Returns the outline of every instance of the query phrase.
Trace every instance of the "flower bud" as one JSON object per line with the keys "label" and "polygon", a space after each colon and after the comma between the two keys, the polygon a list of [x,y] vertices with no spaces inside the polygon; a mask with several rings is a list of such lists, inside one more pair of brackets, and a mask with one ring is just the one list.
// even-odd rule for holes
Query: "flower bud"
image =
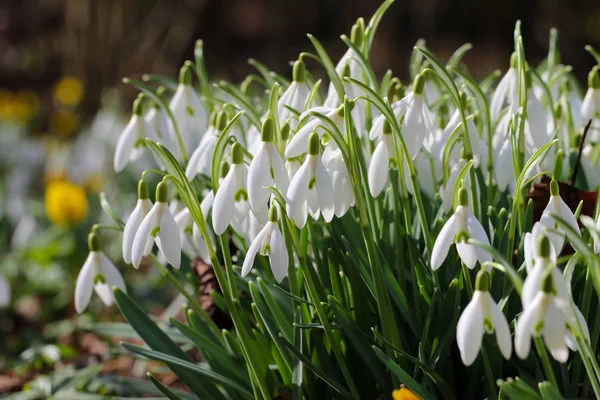
{"label": "flower bud", "polygon": [[468,195],[467,190],[463,187],[461,187],[458,192],[458,205],[461,206],[467,206],[468,204]]}
{"label": "flower bud", "polygon": [[309,137],[308,152],[309,155],[319,155],[319,136],[317,132],[312,132]]}
{"label": "flower bud", "polygon": [[140,93],[135,100],[133,104],[133,114],[137,116],[142,116],[143,114],[143,103],[145,96],[144,94]]}
{"label": "flower bud", "polygon": [[480,269],[476,277],[475,290],[480,291],[485,291],[485,292],[489,291],[489,274],[484,270],[486,269]]}
{"label": "flower bud", "polygon": [[274,137],[274,122],[272,118],[271,117],[267,117],[264,121],[262,125],[261,134],[261,141],[264,142],[272,142]]}
{"label": "flower bud", "polygon": [[148,185],[145,180],[143,180],[143,179],[139,181],[138,186],[138,199],[141,200],[145,200],[149,198],[149,189]]}
{"label": "flower bud", "polygon": [[277,222],[278,218],[278,216],[277,207],[273,205],[269,210],[268,217],[268,221],[271,222]]}
{"label": "flower bud", "polygon": [[237,142],[235,142],[232,146],[232,152],[231,150],[232,160],[232,164],[242,164],[244,155],[242,146]]}
{"label": "flower bud", "polygon": [[167,203],[168,201],[168,187],[166,182],[162,181],[157,185],[156,190],[156,202],[161,203]]}
{"label": "flower bud", "polygon": [[215,121],[215,125],[216,127],[220,132],[224,130],[227,125],[229,121],[228,115],[227,115],[226,111],[222,110],[216,114]]}
{"label": "flower bud", "polygon": [[423,73],[420,73],[415,79],[413,85],[413,93],[415,94],[419,94],[419,95],[423,94],[424,89],[425,79],[423,75]]}
{"label": "flower bud", "polygon": [[550,185],[550,192],[551,196],[559,196],[559,187],[558,182],[554,179],[552,179]]}
{"label": "flower bud", "polygon": [[91,232],[88,236],[88,243],[89,251],[94,252],[100,251],[100,247],[98,238],[96,234],[97,233]]}
{"label": "flower bud", "polygon": [[192,81],[192,69],[190,65],[186,63],[181,67],[179,77],[179,83],[185,85],[191,85]]}
{"label": "flower bud", "polygon": [[540,257],[547,258],[550,256],[550,242],[547,236],[543,234],[542,234],[538,242],[538,254]]}
{"label": "flower bud", "polygon": [[299,60],[295,61],[293,67],[293,81],[296,82],[301,83],[305,81],[306,75],[306,70],[305,65],[303,61],[299,59]]}

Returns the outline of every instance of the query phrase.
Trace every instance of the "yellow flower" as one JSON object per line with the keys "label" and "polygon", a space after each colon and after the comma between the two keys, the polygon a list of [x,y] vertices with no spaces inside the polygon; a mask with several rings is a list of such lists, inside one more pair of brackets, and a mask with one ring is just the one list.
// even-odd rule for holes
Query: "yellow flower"
{"label": "yellow flower", "polygon": [[73,77],[64,77],[55,84],[54,89],[54,99],[61,105],[69,107],[73,107],[77,105],[81,100],[83,96],[83,86],[77,78]]}
{"label": "yellow flower", "polygon": [[46,213],[50,221],[59,226],[67,227],[81,223],[87,217],[88,209],[88,204],[86,194],[84,189],[67,181],[52,181],[46,186],[45,203]]}
{"label": "yellow flower", "polygon": [[392,394],[393,398],[393,400],[420,400],[420,398],[414,393],[409,389],[405,387],[401,387],[400,389],[394,390]]}

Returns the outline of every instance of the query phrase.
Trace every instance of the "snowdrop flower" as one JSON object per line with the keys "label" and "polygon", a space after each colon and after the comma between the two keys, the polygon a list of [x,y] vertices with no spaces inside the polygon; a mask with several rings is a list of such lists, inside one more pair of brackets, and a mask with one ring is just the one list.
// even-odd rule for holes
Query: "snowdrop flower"
{"label": "snowdrop flower", "polygon": [[[321,120],[316,117],[310,117],[311,119],[294,134],[285,150],[285,157],[288,158],[298,157],[306,152],[308,147],[309,138],[313,132],[317,131],[320,139],[323,135],[325,130],[317,130],[316,128],[321,124]],[[335,125],[342,131],[344,123],[344,106],[342,105],[337,108],[318,107],[308,110],[300,116],[300,121],[306,118],[308,112],[315,111],[322,113],[328,118],[332,120]],[[354,108],[355,102],[353,101],[349,101],[350,109]]]}
{"label": "snowdrop flower", "polygon": [[[124,228],[122,249],[124,262],[128,264],[132,263],[132,250],[135,237],[143,220],[152,208],[152,203],[149,199],[149,189],[145,180],[140,180],[138,186],[138,200],[134,209],[128,218]],[[149,254],[152,246],[152,242],[148,241],[144,250],[144,254]]]}
{"label": "snowdrop flower", "polygon": [[[194,221],[190,211],[188,208],[183,208],[174,218],[179,230],[179,236],[183,253],[191,259],[194,259],[198,257],[206,264],[210,264],[210,260],[206,244],[202,238],[196,223]],[[208,209],[210,206],[209,202],[205,201],[210,196],[206,196],[201,205],[202,212],[205,217],[208,213]],[[210,238],[212,243],[213,240],[212,235]]]}
{"label": "snowdrop flower", "polygon": [[288,118],[294,130],[298,124],[292,109],[299,113],[302,113],[304,109],[306,101],[310,92],[310,88],[306,81],[306,74],[305,65],[302,60],[297,60],[293,66],[293,81],[282,95],[278,103],[278,117],[279,121],[288,121]]}
{"label": "snowdrop flower", "polygon": [[294,219],[296,226],[301,228],[306,224],[308,210],[316,220],[321,213],[326,222],[330,222],[333,217],[335,209],[333,186],[329,175],[327,172],[319,155],[319,138],[318,133],[314,132],[310,136],[308,146],[308,154],[302,166],[294,176],[290,184],[287,194],[287,214]]}
{"label": "snowdrop flower", "polygon": [[370,193],[373,197],[377,197],[387,185],[389,178],[389,169],[398,169],[398,162],[396,158],[396,152],[391,128],[389,121],[385,120],[383,124],[383,133],[380,141],[372,155],[368,170],[368,180]]}
{"label": "snowdrop flower", "polygon": [[581,105],[581,123],[586,124],[590,119],[594,120],[590,129],[591,134],[590,139],[591,142],[596,142],[600,140],[600,74],[599,76],[600,66],[595,66],[590,72],[588,76],[588,89]]}
{"label": "snowdrop flower", "polygon": [[260,146],[249,167],[248,172],[248,197],[249,203],[254,213],[258,213],[262,210],[266,208],[270,193],[266,187],[275,186],[282,193],[286,194],[289,184],[289,179],[283,159],[273,141],[275,130],[273,119],[269,117],[264,120],[262,127]]}
{"label": "snowdrop flower", "polygon": [[156,202],[142,221],[135,235],[132,248],[132,262],[135,268],[139,267],[143,256],[148,256],[152,247],[152,242],[155,241],[159,249],[164,255],[166,259],[174,268],[179,269],[181,258],[181,243],[176,222],[168,207],[168,189],[166,181],[162,181],[157,185],[156,192]]}
{"label": "snowdrop flower", "polygon": [[233,221],[240,225],[247,217],[249,209],[247,186],[247,178],[248,172],[243,159],[244,153],[241,145],[237,142],[233,144],[231,153],[232,159],[232,165],[219,187],[215,195],[213,206],[212,221],[214,230],[217,235],[221,235]]}
{"label": "snowdrop flower", "polygon": [[477,276],[476,282],[475,291],[471,300],[464,310],[458,321],[456,333],[457,341],[463,363],[467,366],[471,366],[476,359],[481,347],[483,337],[485,333],[491,334],[495,332],[499,348],[505,359],[509,359],[512,351],[511,335],[508,323],[504,315],[492,297],[489,292],[489,274],[484,270],[480,270]]}
{"label": "snowdrop flower", "polygon": [[[148,110],[144,118],[148,125],[154,132],[154,137],[160,137],[161,141],[174,156],[178,158],[180,154],[178,150],[175,138],[169,127],[168,116],[164,109],[157,103],[153,102],[153,106]],[[165,89],[161,85],[156,92],[158,96],[162,97]]]}
{"label": "snowdrop flower", "polygon": [[554,132],[548,130],[547,119],[546,114],[538,98],[533,91],[531,80],[531,74],[529,71],[526,75],[527,88],[527,117],[525,127],[526,144],[531,152],[541,147],[551,140]]}
{"label": "snowdrop flower", "polygon": [[517,57],[516,53],[512,53],[510,60],[510,67],[504,76],[503,76],[495,90],[490,103],[490,110],[492,122],[497,121],[501,113],[503,107],[506,101],[510,104],[518,104],[517,93]]}
{"label": "snowdrop flower", "polygon": [[[532,270],[535,261],[540,255],[539,249],[541,237],[549,237],[552,233],[546,230],[545,226],[541,222],[536,222],[532,228],[532,232],[527,232],[524,237],[524,256],[526,265],[526,269],[528,273]],[[550,240],[550,255],[549,253],[550,260],[555,261],[557,256],[556,251]]]}
{"label": "snowdrop flower", "polygon": [[430,137],[435,133],[435,128],[433,120],[423,95],[423,89],[425,82],[423,74],[416,76],[412,91],[405,99],[407,107],[406,113],[402,125],[402,133],[410,156],[413,160],[425,143],[426,147],[430,147],[426,144],[430,142]]}
{"label": "snowdrop flower", "polygon": [[437,270],[442,264],[447,256],[451,243],[455,243],[460,258],[469,269],[473,269],[478,260],[482,264],[487,261],[492,261],[491,256],[485,251],[473,245],[467,243],[468,239],[472,238],[489,245],[489,240],[486,233],[481,224],[475,217],[470,210],[468,204],[468,195],[465,187],[460,187],[458,195],[459,201],[454,213],[445,224],[439,234],[434,244],[431,257],[431,265],[433,270]]}
{"label": "snowdrop flower", "polygon": [[531,303],[524,307],[524,311],[516,322],[515,331],[515,350],[520,359],[527,358],[531,345],[531,338],[542,336],[546,345],[555,360],[564,363],[568,360],[568,347],[565,339],[567,332],[567,324],[576,323],[576,318],[569,305],[563,298],[557,296],[552,273],[546,273],[538,290]]}
{"label": "snowdrop flower", "polygon": [[6,307],[10,304],[11,298],[11,288],[9,283],[3,274],[0,271],[0,308]]}
{"label": "snowdrop flower", "polygon": [[77,278],[75,290],[75,306],[77,313],[82,314],[89,304],[92,294],[94,290],[106,306],[111,306],[114,302],[113,288],[117,287],[125,293],[126,289],[124,281],[116,266],[109,260],[101,250],[96,234],[92,232],[88,238],[88,244],[90,252]]}
{"label": "snowdrop flower", "polygon": [[[340,219],[349,209],[349,208],[355,205],[355,201],[353,188],[350,176],[341,152],[337,146],[335,150],[332,150],[334,146],[334,142],[330,142],[323,155],[323,163],[327,171],[331,177],[334,192],[335,204],[335,215]],[[328,152],[328,157],[324,154]]]}
{"label": "snowdrop flower", "polygon": [[197,148],[195,149],[190,158],[185,172],[188,179],[192,180],[196,175],[201,174],[207,176],[211,176],[212,162],[212,158],[220,134],[224,129],[228,122],[228,117],[226,111],[220,111],[213,120],[200,142]]}
{"label": "snowdrop flower", "polygon": [[[383,135],[384,131],[384,124],[386,120],[385,115],[380,115],[374,119],[372,128],[369,133],[369,140],[375,140],[379,138]],[[391,104],[392,110],[396,119],[399,121],[406,111],[407,107],[407,102],[410,98],[405,97]]]}
{"label": "snowdrop flower", "polygon": [[558,231],[557,233],[549,235],[549,238],[552,242],[556,251],[559,253],[563,246],[565,233],[570,238],[572,234],[570,231],[566,232],[551,216],[552,213],[560,217],[575,231],[577,235],[581,235],[578,224],[573,213],[568,206],[560,196],[558,182],[553,178],[550,185],[550,200],[543,212],[540,221],[545,227]]}
{"label": "snowdrop flower", "polygon": [[[170,102],[169,107],[177,124],[178,129],[186,149],[190,148],[196,145],[206,130],[208,119],[205,108],[199,96],[192,85],[192,67],[187,63],[180,69],[179,82],[177,89]],[[171,121],[169,121],[169,127],[173,137],[177,137],[177,133]]]}
{"label": "snowdrop flower", "polygon": [[133,109],[133,113],[129,122],[126,126],[116,145],[113,165],[116,172],[120,172],[126,167],[129,162],[137,159],[141,154],[142,149],[136,143],[139,139],[143,139],[147,137],[156,140],[153,130],[146,121],[143,116],[143,96],[140,95],[134,102]]}
{"label": "snowdrop flower", "polygon": [[255,257],[257,253],[264,256],[268,255],[271,266],[272,272],[278,283],[281,283],[287,275],[289,260],[287,248],[277,222],[278,218],[277,210],[277,206],[271,206],[268,217],[268,222],[264,227],[256,236],[249,247],[243,263],[241,274],[243,278],[249,273],[253,266]]}

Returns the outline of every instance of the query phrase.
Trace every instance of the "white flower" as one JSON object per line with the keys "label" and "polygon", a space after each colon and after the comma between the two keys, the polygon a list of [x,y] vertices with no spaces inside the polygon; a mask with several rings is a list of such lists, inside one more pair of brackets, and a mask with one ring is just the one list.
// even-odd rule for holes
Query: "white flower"
{"label": "white flower", "polygon": [[429,147],[431,137],[435,131],[433,120],[423,95],[423,88],[425,81],[424,75],[418,75],[413,85],[413,90],[406,98],[407,110],[402,125],[402,133],[410,157],[414,159],[424,144]]}
{"label": "white flower", "polygon": [[0,308],[5,307],[6,307],[10,304],[11,298],[11,288],[9,283],[3,274],[0,271]]}
{"label": "white flower", "polygon": [[506,101],[513,104],[517,103],[517,57],[516,53],[513,53],[510,60],[510,67],[509,69],[500,81],[492,97],[490,105],[490,110],[492,122],[497,121],[500,116],[501,112]]}
{"label": "white flower", "polygon": [[133,113],[129,122],[126,126],[116,145],[114,157],[114,168],[117,173],[122,171],[130,161],[136,160],[141,154],[142,148],[136,146],[136,142],[147,137],[156,140],[154,131],[144,119],[142,109],[142,97],[140,96],[135,100],[133,108]]}
{"label": "white flower", "polygon": [[310,92],[310,89],[306,81],[306,74],[304,62],[302,60],[298,60],[294,63],[293,70],[293,80],[292,82],[282,95],[278,102],[278,120],[282,124],[289,120],[292,128],[295,129],[297,125],[297,121],[295,115],[291,110],[294,110],[299,113],[302,113],[304,109],[306,101]]}
{"label": "white flower", "polygon": [[477,276],[476,289],[471,300],[464,310],[458,321],[456,332],[457,342],[463,363],[469,367],[475,360],[480,350],[484,333],[491,334],[495,332],[499,348],[504,358],[509,359],[512,351],[511,335],[508,323],[504,315],[489,293],[489,274],[484,270],[480,270]]}
{"label": "white flower", "polygon": [[[539,247],[540,239],[544,236],[549,237],[552,233],[545,229],[545,227],[541,222],[536,222],[532,228],[532,231],[525,234],[524,239],[524,256],[526,265],[526,269],[528,273],[532,270],[534,264],[534,260],[539,257]],[[550,253],[549,257],[551,261],[556,261],[556,251],[550,240]]]}
{"label": "white flower", "polygon": [[[185,208],[177,214],[174,218],[179,230],[179,235],[183,253],[190,259],[194,259],[198,257],[206,264],[210,264],[210,259],[206,245],[199,232],[197,225],[193,219],[189,209]],[[202,207],[204,200],[201,204],[202,211],[204,216],[207,216],[206,204]],[[209,239],[213,240],[212,235]]]}
{"label": "white flower", "polygon": [[321,212],[326,222],[330,222],[333,217],[335,209],[334,192],[330,176],[327,172],[319,155],[319,135],[315,132],[310,135],[308,146],[308,154],[303,164],[291,181],[287,194],[287,213],[294,221],[299,228],[305,226],[308,210],[316,220]]}
{"label": "white flower", "polygon": [[161,141],[174,156],[179,159],[180,155],[175,138],[169,127],[168,117],[166,112],[158,104],[154,104],[147,112],[144,118],[148,125],[154,132],[154,137],[162,139]]}
{"label": "white flower", "polygon": [[288,158],[285,163],[285,165],[288,176],[290,182],[301,167],[302,165],[301,160],[300,162],[300,157],[295,157],[293,158]]}
{"label": "white flower", "polygon": [[355,202],[354,193],[350,176],[341,152],[331,141],[326,148],[323,155],[323,163],[331,178],[334,192],[335,204],[335,215],[339,218],[346,214],[350,207],[354,206]]}
{"label": "white flower", "polygon": [[[132,263],[132,250],[135,237],[143,220],[152,208],[152,203],[149,199],[149,191],[147,183],[143,180],[140,180],[138,187],[138,200],[134,209],[127,220],[124,228],[122,248],[124,262],[128,264]],[[149,254],[152,247],[152,241],[148,241],[144,250],[144,254]]]}
{"label": "white flower", "polygon": [[394,140],[389,122],[386,119],[383,124],[383,134],[381,135],[381,139],[374,151],[368,168],[368,180],[370,193],[373,197],[377,197],[383,190],[387,184],[389,179],[389,169],[398,169],[398,162],[396,158],[396,152],[394,142]]}
{"label": "white flower", "polygon": [[117,287],[126,293],[126,289],[124,281],[116,266],[108,259],[101,250],[95,233],[90,233],[88,241],[90,252],[77,278],[75,290],[75,306],[77,313],[81,313],[85,311],[91,299],[92,291],[95,291],[106,306],[111,306],[114,302],[113,288]]}
{"label": "white flower", "polygon": [[568,206],[560,196],[558,182],[553,178],[550,184],[550,200],[546,207],[542,213],[542,218],[547,217],[539,221],[548,228],[556,230],[558,233],[549,235],[549,238],[552,242],[556,251],[560,252],[562,249],[565,233],[566,233],[567,237],[572,237],[573,234],[569,231],[566,232],[551,216],[553,214],[562,218],[572,229],[579,236],[581,235],[577,221],[573,213]]}
{"label": "white flower", "polygon": [[[384,124],[386,120],[385,115],[380,115],[374,119],[372,128],[369,133],[369,140],[375,140],[379,138],[383,135],[384,131]],[[405,97],[391,104],[392,110],[396,119],[399,121],[406,111],[407,107],[407,103],[410,97]]]}
{"label": "white flower", "polygon": [[556,293],[553,274],[547,272],[542,280],[541,286],[530,303],[524,306],[524,310],[517,322],[515,328],[515,351],[521,359],[527,358],[530,350],[532,336],[543,336],[544,341],[554,359],[562,363],[568,361],[568,327],[576,330],[577,321],[584,323],[583,334],[587,335],[587,325],[579,313],[574,312],[567,300]]}
{"label": "white flower", "polygon": [[155,241],[159,249],[164,255],[166,259],[174,268],[179,269],[181,260],[181,244],[177,225],[168,207],[168,188],[166,182],[162,181],[157,185],[156,194],[156,202],[141,223],[135,235],[132,248],[132,262],[135,268],[139,267],[143,256],[148,255],[152,247],[152,242]]}
{"label": "white flower", "polygon": [[273,141],[274,137],[274,126],[273,119],[267,118],[262,124],[261,141],[260,146],[253,159],[248,170],[248,197],[249,203],[253,211],[257,213],[266,208],[270,193],[267,187],[274,186],[283,194],[287,192],[289,184],[289,180],[283,159],[280,154]]}
{"label": "white flower", "polygon": [[232,157],[232,165],[227,174],[221,183],[215,195],[213,206],[212,221],[214,230],[217,235],[221,235],[233,221],[240,225],[247,217],[249,209],[247,187],[247,178],[248,172],[243,160],[243,150],[240,144],[236,142],[233,144],[231,153]]}
{"label": "white flower", "polygon": [[592,125],[590,128],[590,141],[595,143],[600,140],[600,82],[599,67],[595,66],[590,72],[588,76],[588,89],[581,105],[581,123],[586,124],[592,118]]}
{"label": "white flower", "polygon": [[530,150],[533,151],[541,147],[550,141],[553,135],[553,131],[548,131],[547,124],[546,114],[539,100],[530,86],[527,91],[527,117],[525,127],[525,131],[526,143]]}
{"label": "white flower", "polygon": [[447,256],[450,246],[454,241],[460,258],[469,269],[473,269],[478,260],[482,264],[487,261],[492,261],[491,257],[487,252],[476,246],[466,243],[469,237],[489,245],[489,240],[481,224],[475,217],[470,210],[468,204],[468,196],[465,187],[459,189],[459,204],[456,208],[454,213],[444,225],[437,238],[432,249],[431,262],[432,269],[436,270],[440,267]]}
{"label": "white flower", "polygon": [[281,283],[287,275],[289,261],[287,248],[277,222],[277,207],[273,205],[269,211],[269,219],[267,223],[261,231],[256,236],[248,249],[242,268],[241,275],[244,277],[249,273],[253,266],[255,257],[257,253],[269,256],[269,260],[273,274],[278,283]]}
{"label": "white flower", "polygon": [[212,157],[220,134],[228,123],[227,114],[223,111],[218,113],[213,125],[211,124],[202,138],[198,146],[191,155],[185,172],[188,179],[191,180],[198,174],[209,176],[211,175],[212,165]]}
{"label": "white flower", "polygon": [[[179,83],[177,89],[170,102],[169,107],[177,124],[178,129],[186,149],[195,147],[206,130],[208,121],[206,110],[200,98],[191,84],[192,80],[192,71],[190,65],[186,64],[181,69]],[[173,137],[178,137],[171,120],[168,125]]]}

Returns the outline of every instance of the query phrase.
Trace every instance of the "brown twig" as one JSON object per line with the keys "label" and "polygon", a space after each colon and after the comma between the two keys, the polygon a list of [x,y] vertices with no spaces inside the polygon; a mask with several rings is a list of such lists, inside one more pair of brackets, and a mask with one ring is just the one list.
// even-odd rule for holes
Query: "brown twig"
{"label": "brown twig", "polygon": [[582,153],[585,140],[591,125],[592,121],[592,119],[590,119],[586,125],[584,129],[582,137],[580,143],[579,142],[578,154],[574,169],[571,177],[568,183],[571,186],[573,186],[577,177],[578,172],[581,162]]}

